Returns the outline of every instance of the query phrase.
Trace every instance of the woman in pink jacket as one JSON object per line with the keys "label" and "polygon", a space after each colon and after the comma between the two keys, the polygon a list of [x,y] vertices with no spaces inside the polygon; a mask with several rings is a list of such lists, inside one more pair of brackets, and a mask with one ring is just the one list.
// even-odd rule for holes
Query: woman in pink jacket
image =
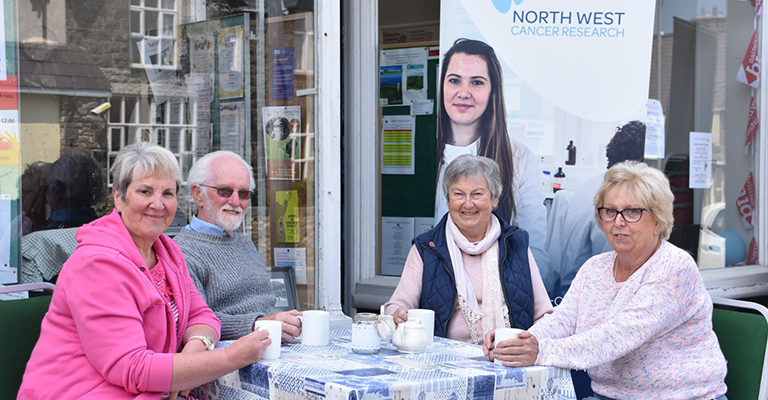
{"label": "woman in pink jacket", "polygon": [[39,340],[28,363],[18,399],[84,398],[103,399],[146,399],[175,398],[178,394],[257,361],[270,343],[267,331],[257,331],[242,338],[225,349],[212,350],[219,337],[220,323],[196,290],[188,273],[184,257],[175,242],[162,233],[174,218],[181,179],[177,161],[171,152],[159,146],[140,143],[125,148],[117,157],[112,168],[115,211],[83,227],[77,231],[78,246],[61,271],[49,310],[43,321]]}

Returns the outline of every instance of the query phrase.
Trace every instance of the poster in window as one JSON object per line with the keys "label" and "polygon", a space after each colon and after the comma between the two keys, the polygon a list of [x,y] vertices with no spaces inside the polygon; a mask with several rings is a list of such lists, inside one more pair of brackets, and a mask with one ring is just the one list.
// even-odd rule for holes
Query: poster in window
{"label": "poster in window", "polygon": [[427,48],[421,47],[414,48],[388,49],[380,52],[380,86],[381,92],[380,101],[382,106],[401,105],[410,105],[413,101],[427,100],[427,78],[426,74],[427,56]]}
{"label": "poster in window", "polygon": [[290,100],[294,99],[294,47],[281,47],[273,49],[272,68],[272,83],[271,96],[272,100]]}
{"label": "poster in window", "polygon": [[275,206],[276,214],[278,219],[274,233],[278,243],[299,243],[300,239],[300,224],[298,200],[298,192],[295,190],[290,190],[286,191],[277,191],[275,194]]}
{"label": "poster in window", "polygon": [[268,179],[281,180],[300,180],[301,164],[299,160],[301,152],[300,146],[301,126],[301,106],[286,106],[284,107],[263,107],[264,138],[265,143],[267,175]]}
{"label": "poster in window", "polygon": [[238,102],[220,103],[220,117],[221,149],[231,151],[238,154],[242,157],[245,143],[245,109],[244,102],[240,101]]}
{"label": "poster in window", "polygon": [[235,26],[230,28],[220,29],[218,39],[219,43],[218,50],[218,65],[219,81],[220,99],[238,98],[243,96],[244,76],[243,43],[243,26]]}
{"label": "poster in window", "polygon": [[193,75],[203,75],[209,78],[203,82],[209,82],[207,88],[210,92],[210,97],[213,98],[214,93],[212,84],[215,80],[214,71],[214,50],[213,45],[214,39],[213,34],[202,34],[198,35],[193,35],[189,37],[190,45],[190,73]]}

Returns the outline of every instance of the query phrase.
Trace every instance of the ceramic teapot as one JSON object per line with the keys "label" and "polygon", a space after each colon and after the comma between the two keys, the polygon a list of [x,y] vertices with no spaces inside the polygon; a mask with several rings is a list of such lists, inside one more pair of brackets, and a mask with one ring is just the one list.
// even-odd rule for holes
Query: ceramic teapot
{"label": "ceramic teapot", "polygon": [[392,337],[392,341],[398,349],[399,351],[407,353],[414,353],[423,351],[430,342],[423,325],[420,319],[414,318],[406,321],[406,322],[399,324]]}
{"label": "ceramic teapot", "polygon": [[392,340],[392,337],[395,331],[395,326],[393,316],[385,314],[385,308],[382,304],[380,311],[376,324],[376,328],[382,342],[388,342]]}

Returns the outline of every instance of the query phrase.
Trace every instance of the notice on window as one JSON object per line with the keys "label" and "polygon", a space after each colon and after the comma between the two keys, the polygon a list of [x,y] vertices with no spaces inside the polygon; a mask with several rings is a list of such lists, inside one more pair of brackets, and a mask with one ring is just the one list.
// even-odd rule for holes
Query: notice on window
{"label": "notice on window", "polygon": [[271,96],[272,100],[290,100],[294,99],[294,47],[281,47],[273,50],[272,59],[272,81]]}
{"label": "notice on window", "polygon": [[383,275],[401,276],[404,265],[411,247],[411,242],[414,236],[414,218],[404,217],[382,217],[382,248],[381,265]]}
{"label": "notice on window", "polygon": [[10,249],[12,229],[11,222],[11,197],[7,195],[0,195],[0,283],[17,283],[18,279],[17,268],[11,268],[10,263]]}
{"label": "notice on window", "polygon": [[219,42],[218,49],[218,65],[219,81],[220,99],[238,98],[243,97],[244,85],[243,42],[243,26],[235,26],[230,28],[220,29],[218,38]]}
{"label": "notice on window", "polygon": [[428,49],[423,47],[394,49],[381,50],[380,59],[380,105],[386,106],[409,105],[414,101],[427,99],[427,77],[426,70]]}
{"label": "notice on window", "polygon": [[690,132],[689,152],[690,156],[689,173],[689,188],[711,188],[712,154],[712,134],[704,132]]}
{"label": "notice on window", "polygon": [[301,176],[301,163],[299,159],[301,152],[300,144],[301,128],[301,106],[287,106],[285,107],[263,107],[263,128],[266,158],[267,178],[277,180],[299,180]]}
{"label": "notice on window", "polygon": [[434,102],[431,98],[427,100],[417,100],[412,102],[411,107],[411,115],[432,115],[434,108]]}
{"label": "notice on window", "polygon": [[287,191],[277,191],[275,194],[275,205],[277,220],[275,235],[278,243],[299,243],[300,239],[300,226],[298,194],[297,190],[291,190]]}
{"label": "notice on window", "polygon": [[221,132],[221,149],[231,151],[238,154],[242,157],[244,153],[245,137],[245,106],[243,101],[238,102],[224,103],[220,104]]}
{"label": "notice on window", "polygon": [[648,102],[645,122],[646,126],[645,146],[644,157],[650,159],[663,159],[665,156],[665,138],[664,117],[661,102],[652,98]]}
{"label": "notice on window", "polygon": [[19,114],[18,110],[0,110],[0,195],[7,195],[13,201],[19,198],[20,167],[20,157],[21,147],[19,137]]}
{"label": "notice on window", "polygon": [[409,175],[413,175],[415,170],[414,165],[415,117],[409,115],[407,116],[383,116],[382,148],[382,174]]}
{"label": "notice on window", "polygon": [[275,266],[293,266],[296,280],[296,284],[307,284],[306,255],[306,248],[274,248],[274,252]]}
{"label": "notice on window", "polygon": [[417,217],[413,219],[415,223],[414,228],[414,237],[416,237],[423,233],[427,232],[433,229],[435,224],[435,217]]}
{"label": "notice on window", "polygon": [[162,42],[155,38],[145,38],[137,43],[139,53],[146,72],[155,101],[158,105],[162,104],[170,98],[172,93],[175,93],[181,87],[174,68],[160,68],[160,66],[164,66],[168,67],[173,65],[173,58],[175,41],[171,40],[163,40]]}
{"label": "notice on window", "polygon": [[209,92],[209,97],[213,98],[214,94],[213,89],[213,82],[215,81],[214,70],[214,38],[213,34],[203,34],[199,35],[194,35],[190,36],[190,76],[203,75],[207,77],[208,86],[206,88]]}
{"label": "notice on window", "polygon": [[197,137],[195,148],[195,153],[197,157],[201,157],[210,152],[212,145],[210,123],[210,106],[212,98],[210,91],[213,86],[207,75],[189,75],[186,80],[190,102],[190,107],[194,112],[194,121],[196,129]]}

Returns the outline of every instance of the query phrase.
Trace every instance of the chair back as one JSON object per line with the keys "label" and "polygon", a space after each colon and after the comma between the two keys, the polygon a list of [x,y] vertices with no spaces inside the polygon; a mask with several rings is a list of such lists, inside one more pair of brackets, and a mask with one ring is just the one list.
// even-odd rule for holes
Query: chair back
{"label": "chair back", "polygon": [[718,298],[712,298],[714,304],[713,317],[713,329],[717,336],[720,346],[728,365],[728,372],[725,380],[728,390],[726,395],[729,399],[760,400],[768,399],[768,356],[766,352],[768,345],[768,309],[760,304],[746,301]]}
{"label": "chair back", "polygon": [[[27,363],[40,334],[42,320],[50,305],[51,296],[39,296],[22,299],[0,301],[0,331],[0,335],[6,344],[0,354],[0,400],[10,399],[16,399]],[[0,287],[0,293],[9,293],[40,289],[53,290],[54,285],[47,283],[39,284],[25,284]]]}

